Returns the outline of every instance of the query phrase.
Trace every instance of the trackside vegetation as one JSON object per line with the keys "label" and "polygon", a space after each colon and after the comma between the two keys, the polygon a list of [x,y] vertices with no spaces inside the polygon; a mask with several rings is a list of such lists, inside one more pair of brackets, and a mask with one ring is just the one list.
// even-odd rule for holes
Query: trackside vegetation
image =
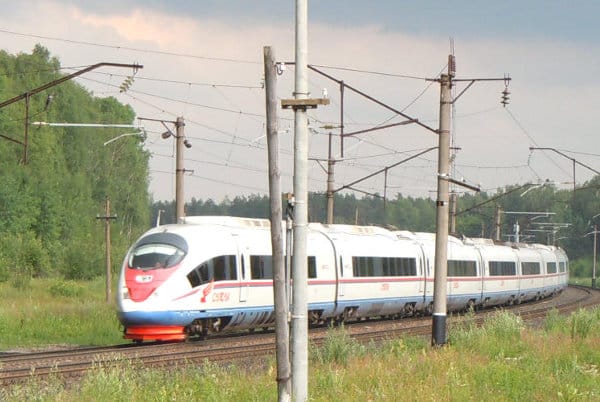
{"label": "trackside vegetation", "polygon": [[19,279],[0,284],[0,299],[4,302],[0,304],[0,351],[25,349],[29,350],[47,347],[47,345],[64,345],[69,348],[78,345],[106,345],[122,343],[123,341],[114,306],[106,303],[104,281],[100,278],[90,281],[83,281],[48,279]]}
{"label": "trackside vegetation", "polygon": [[[363,345],[352,339],[343,327],[330,329],[325,343],[321,347],[310,346],[309,396],[312,401],[412,401],[416,400],[497,401],[532,400],[583,401],[600,399],[600,307],[592,310],[579,310],[566,317],[552,310],[538,329],[526,326],[519,316],[501,309],[478,326],[471,314],[451,322],[448,346],[441,348],[431,348],[429,339],[413,337],[393,339],[383,343]],[[223,366],[206,362],[200,365],[176,367],[167,371],[145,368],[140,362],[122,361],[99,363],[77,384],[66,387],[58,378],[40,381],[33,378],[29,383],[0,390],[0,401],[34,401],[260,401],[277,400],[275,358],[269,358],[248,368],[244,363]],[[103,281],[74,281],[32,280],[18,288],[6,283],[0,285],[0,297],[11,302],[0,304],[0,350],[36,350],[40,348],[114,344],[123,342],[113,307],[105,303]]]}

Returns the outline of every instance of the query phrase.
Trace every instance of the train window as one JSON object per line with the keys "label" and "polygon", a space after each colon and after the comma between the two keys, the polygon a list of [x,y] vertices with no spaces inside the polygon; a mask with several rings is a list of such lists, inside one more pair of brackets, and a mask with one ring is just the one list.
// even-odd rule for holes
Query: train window
{"label": "train window", "polygon": [[[263,256],[250,256],[251,268],[251,279],[273,279],[272,255],[265,255]],[[316,269],[316,256],[308,256],[307,259],[308,274],[308,278],[317,278]],[[284,258],[284,264],[287,264],[287,258]]]}
{"label": "train window", "polygon": [[353,269],[353,276],[358,277],[387,276],[416,276],[416,258],[388,257],[354,257],[352,257]]}
{"label": "train window", "polygon": [[557,271],[557,266],[555,262],[548,262],[547,265],[547,273],[549,274],[558,272]]}
{"label": "train window", "polygon": [[172,245],[164,244],[143,244],[133,250],[130,255],[128,263],[129,267],[136,269],[147,270],[173,267],[181,261],[185,255],[185,252],[179,248]]}
{"label": "train window", "polygon": [[237,278],[236,259],[236,255],[225,255],[212,258],[212,259],[203,263],[190,272],[187,276],[191,286],[194,287],[213,281],[236,280]]}
{"label": "train window", "polygon": [[317,277],[316,272],[316,257],[314,256],[308,256],[307,267],[308,265],[308,278],[315,278]]}
{"label": "train window", "polygon": [[272,256],[268,255],[251,255],[250,259],[251,279],[273,279]]}
{"label": "train window", "polygon": [[477,270],[475,261],[458,260],[448,260],[447,275],[453,277],[462,277],[477,276]]}
{"label": "train window", "polygon": [[516,275],[516,263],[512,261],[489,261],[489,276],[512,276]]}
{"label": "train window", "polygon": [[559,272],[563,273],[566,272],[566,263],[564,262],[559,262]]}
{"label": "train window", "polygon": [[524,262],[521,264],[522,268],[522,274],[525,275],[539,275],[541,271],[540,264],[539,262]]}

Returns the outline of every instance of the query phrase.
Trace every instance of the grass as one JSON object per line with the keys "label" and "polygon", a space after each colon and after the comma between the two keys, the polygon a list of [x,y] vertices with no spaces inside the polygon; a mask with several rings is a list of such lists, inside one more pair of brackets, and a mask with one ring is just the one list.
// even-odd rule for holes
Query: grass
{"label": "grass", "polygon": [[104,283],[101,279],[89,282],[80,282],[45,279],[36,279],[15,285],[15,283],[0,283],[0,299],[4,301],[0,306],[0,350],[19,348],[43,347],[49,344],[84,345],[104,345],[124,342],[119,324],[116,318],[115,306],[105,302]]}
{"label": "grass", "polygon": [[[559,315],[557,311],[551,311],[540,329],[529,328],[514,314],[500,310],[480,326],[475,325],[472,315],[467,315],[449,327],[448,346],[432,349],[428,339],[408,337],[390,340],[382,345],[362,345],[351,339],[343,327],[330,329],[327,339],[321,347],[310,346],[309,377],[309,400],[314,401],[414,401],[418,400],[447,401],[591,401],[600,399],[600,309],[580,310],[568,316]],[[13,401],[29,400],[42,401],[277,401],[275,358],[268,358],[263,369],[216,365],[207,362],[198,367],[176,367],[167,372],[143,367],[139,362],[115,361],[115,365],[97,364],[77,386],[66,388],[58,379],[38,384],[34,379],[30,384],[0,389],[0,400]],[[3,300],[26,298],[30,303],[15,303],[12,309],[3,304],[1,312],[0,339],[3,345],[16,345],[5,341],[5,326],[11,326],[13,332],[19,328],[5,319],[5,313],[18,320],[23,319],[23,329],[29,344],[56,343],[90,344],[117,343],[121,340],[113,308],[105,305],[102,282],[61,284],[52,291],[52,283],[46,282],[40,285],[33,281],[28,292],[0,288]],[[49,327],[42,336],[29,328],[32,322],[45,323],[43,315],[62,316],[62,320],[46,320]],[[92,314],[96,318],[92,321],[106,321],[91,327],[84,326],[85,316]],[[69,333],[77,326],[83,334],[60,335]]]}
{"label": "grass", "polygon": [[[591,276],[589,277],[570,277],[569,280],[569,284],[574,285],[579,285],[584,286],[591,287],[592,282],[592,278]],[[600,275],[596,277],[596,286],[600,286]]]}

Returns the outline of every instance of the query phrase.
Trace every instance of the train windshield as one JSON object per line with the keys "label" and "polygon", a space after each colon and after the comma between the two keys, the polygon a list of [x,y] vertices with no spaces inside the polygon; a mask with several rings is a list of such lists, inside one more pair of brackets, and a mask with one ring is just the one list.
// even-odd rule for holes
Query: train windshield
{"label": "train windshield", "polygon": [[185,256],[185,251],[179,248],[169,244],[141,244],[132,251],[129,258],[129,267],[135,269],[146,270],[168,268],[177,265]]}

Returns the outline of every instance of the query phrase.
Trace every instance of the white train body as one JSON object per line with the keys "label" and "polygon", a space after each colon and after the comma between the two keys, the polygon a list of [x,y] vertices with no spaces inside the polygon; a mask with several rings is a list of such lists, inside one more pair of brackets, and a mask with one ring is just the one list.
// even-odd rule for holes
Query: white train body
{"label": "white train body", "polygon": [[[145,233],[127,253],[119,279],[118,316],[125,329],[125,337],[136,341],[153,340],[182,340],[191,335],[200,335],[216,331],[270,327],[274,321],[273,292],[273,272],[269,220],[228,217],[186,217],[185,223],[160,226]],[[340,320],[382,316],[402,316],[431,311],[433,300],[435,234],[394,231],[372,226],[326,225],[311,223],[308,228],[307,241],[309,318],[315,324],[331,319]],[[448,310],[455,310],[473,307],[514,303],[549,296],[561,291],[568,282],[568,259],[563,250],[552,246],[515,244],[497,244],[487,239],[460,239],[450,236],[448,243]]]}

